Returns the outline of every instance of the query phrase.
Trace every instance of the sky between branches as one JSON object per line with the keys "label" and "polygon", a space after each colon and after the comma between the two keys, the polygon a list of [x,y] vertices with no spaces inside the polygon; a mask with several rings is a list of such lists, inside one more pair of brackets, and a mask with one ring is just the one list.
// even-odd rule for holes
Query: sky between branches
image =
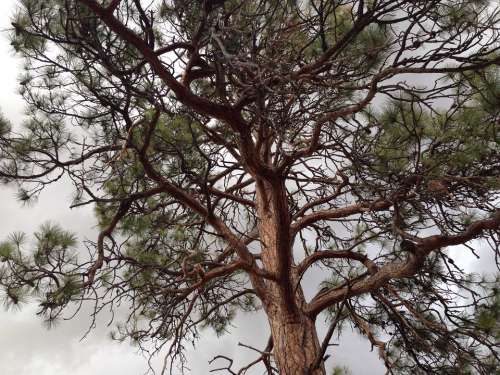
{"label": "sky between branches", "polygon": [[[36,375],[54,375],[79,374],[134,375],[144,373],[147,369],[146,360],[138,354],[137,349],[125,343],[120,345],[109,338],[108,316],[104,313],[97,322],[97,326],[84,340],[80,341],[90,324],[89,313],[84,311],[75,319],[61,323],[50,331],[45,328],[40,318],[36,317],[36,304],[28,304],[20,311],[10,311],[0,310],[0,365],[2,374]],[[15,200],[15,187],[0,186],[0,241],[14,231],[23,231],[31,235],[40,224],[49,220],[61,224],[64,228],[77,233],[79,239],[94,238],[97,234],[92,210],[88,207],[70,211],[71,187],[62,181],[43,192],[38,202],[34,206],[24,207]],[[194,350],[188,350],[189,366],[194,374],[205,374],[208,360],[217,354],[223,353],[246,362],[255,357],[253,352],[237,347],[239,341],[263,347],[267,339],[267,323],[262,315],[248,314],[236,320],[232,334],[219,338],[210,330],[203,331],[203,338]],[[23,103],[20,96],[16,94],[18,84],[16,79],[23,62],[16,58],[10,48],[6,32],[1,32],[0,37],[0,109],[15,126],[22,124]],[[332,363],[349,367],[354,375],[384,374],[382,363],[377,358],[376,351],[370,352],[369,343],[355,334],[346,332],[340,341],[341,345],[335,349]],[[466,252],[453,256],[459,266],[475,272],[493,272],[494,264],[486,258],[474,260]],[[17,0],[2,0],[0,4],[0,31],[10,28],[10,17],[14,11]],[[325,327],[319,327],[321,336]],[[311,288],[316,280],[310,280]],[[159,366],[159,361],[154,365]]]}

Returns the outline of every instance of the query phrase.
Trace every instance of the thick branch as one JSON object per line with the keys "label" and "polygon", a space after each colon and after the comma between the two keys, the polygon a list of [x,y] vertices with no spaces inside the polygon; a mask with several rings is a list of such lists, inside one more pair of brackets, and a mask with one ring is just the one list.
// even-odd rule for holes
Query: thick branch
{"label": "thick branch", "polygon": [[155,72],[163,81],[175,94],[178,100],[183,104],[199,113],[221,120],[230,126],[232,130],[236,132],[240,135],[239,144],[245,162],[253,173],[269,176],[273,174],[272,170],[259,162],[255,149],[249,127],[239,112],[230,106],[219,104],[195,95],[189,88],[178,81],[175,78],[165,66],[159,58],[157,53],[142,39],[94,0],[78,0],[85,5],[113,31],[119,36],[131,45],[135,47],[144,57]]}
{"label": "thick branch", "polygon": [[317,296],[307,306],[306,311],[309,316],[314,317],[326,308],[342,300],[347,294],[348,298],[367,293],[372,292],[387,284],[391,280],[412,277],[420,271],[428,254],[435,250],[448,246],[463,244],[475,238],[481,234],[486,230],[498,230],[500,227],[500,211],[498,210],[492,218],[478,221],[472,224],[463,232],[457,235],[436,235],[427,237],[420,240],[416,246],[416,250],[413,254],[409,254],[408,258],[404,261],[395,261],[387,264],[379,268],[374,274],[363,280],[354,283],[350,286],[331,290],[331,291]]}

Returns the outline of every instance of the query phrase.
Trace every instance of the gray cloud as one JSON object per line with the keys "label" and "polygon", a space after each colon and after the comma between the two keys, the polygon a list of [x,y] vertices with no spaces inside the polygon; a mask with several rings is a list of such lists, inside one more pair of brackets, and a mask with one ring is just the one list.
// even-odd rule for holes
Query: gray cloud
{"label": "gray cloud", "polygon": [[[1,330],[0,335],[0,361],[3,374],[34,375],[89,375],[134,375],[144,373],[147,368],[145,359],[139,354],[137,348],[111,341],[108,336],[110,328],[106,326],[106,314],[99,318],[97,326],[84,340],[80,341],[90,322],[87,312],[70,321],[63,321],[53,329],[47,330],[36,316],[36,304],[29,304],[20,311],[0,311]],[[63,224],[66,229],[76,232],[80,239],[95,237],[95,222],[91,208],[68,209],[72,190],[64,181],[46,189],[33,207],[22,207],[15,199],[15,186],[0,186],[0,240],[13,231],[24,231],[30,234],[42,223],[48,220]],[[243,314],[236,319],[231,333],[219,339],[210,329],[202,332],[203,339],[195,349],[188,348],[189,366],[194,374],[207,374],[207,361],[221,352],[233,357],[242,363],[252,360],[256,353],[238,346],[238,341],[263,348],[267,340],[268,331],[267,322],[262,314]],[[383,367],[375,351],[370,351],[370,344],[358,334],[346,332],[333,352],[333,364],[348,366],[354,375],[384,374]],[[3,57],[0,63],[0,109],[15,124],[21,124],[24,105],[17,92],[16,77],[23,62],[13,56],[6,38],[4,34],[0,39],[0,53]],[[14,10],[15,0],[3,0],[0,15],[0,30],[10,27],[10,17]],[[473,257],[460,251],[459,263],[476,272],[491,267],[491,261],[471,262]],[[319,280],[317,272],[306,281],[310,289],[315,288]],[[320,320],[320,334],[325,333],[325,327]],[[154,364],[160,368],[161,357]]]}

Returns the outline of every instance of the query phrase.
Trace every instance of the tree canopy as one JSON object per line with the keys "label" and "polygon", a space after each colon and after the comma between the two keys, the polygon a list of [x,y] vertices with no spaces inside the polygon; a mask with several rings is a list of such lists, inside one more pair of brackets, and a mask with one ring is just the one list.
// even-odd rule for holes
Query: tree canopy
{"label": "tree canopy", "polygon": [[[36,245],[31,248],[24,234],[14,233],[0,245],[0,281],[8,306],[34,297],[49,322],[91,301],[96,313],[123,303],[131,307],[128,317],[118,325],[114,338],[127,339],[166,356],[165,371],[185,368],[184,347],[212,329],[219,335],[231,330],[229,324],[238,311],[261,311],[269,320],[269,338],[257,350],[256,360],[240,369],[223,352],[213,360],[213,369],[228,373],[324,374],[331,341],[350,326],[368,338],[391,374],[492,374],[499,370],[500,301],[498,276],[469,275],[454,262],[455,254],[466,253],[498,261],[500,217],[500,46],[498,2],[479,0],[295,0],[21,0],[12,22],[11,45],[25,61],[19,90],[27,104],[25,123],[19,129],[0,119],[0,177],[4,183],[18,184],[20,201],[31,202],[47,186],[60,180],[73,184],[72,208],[93,205],[99,222],[99,237],[82,242],[57,224],[44,224],[35,235]],[[305,292],[305,281],[312,272],[324,277],[313,296]],[[325,335],[318,336],[317,322],[326,319],[330,325]]]}

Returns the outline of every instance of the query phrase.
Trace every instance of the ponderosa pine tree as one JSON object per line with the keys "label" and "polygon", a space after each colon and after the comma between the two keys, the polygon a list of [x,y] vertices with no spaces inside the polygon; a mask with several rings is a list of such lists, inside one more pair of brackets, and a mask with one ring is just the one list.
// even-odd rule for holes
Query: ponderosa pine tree
{"label": "ponderosa pine tree", "polygon": [[[169,367],[184,364],[183,344],[199,338],[201,328],[209,326],[222,334],[237,311],[262,311],[269,320],[269,341],[263,342],[259,358],[239,371],[221,354],[214,365],[231,374],[260,371],[285,375],[324,374],[329,344],[343,326],[355,327],[376,347],[390,374],[492,374],[499,371],[499,306],[498,280],[466,274],[453,260],[457,253],[471,252],[479,257],[499,258],[500,126],[499,15],[498,2],[454,0],[239,0],[21,0],[12,24],[12,46],[25,60],[25,73],[20,79],[20,90],[29,107],[23,129],[13,129],[5,119],[0,126],[0,175],[5,182],[19,184],[19,199],[28,201],[62,177],[74,184],[75,198],[71,206],[94,205],[101,226],[97,240],[79,245],[72,234],[57,226],[44,225],[36,235],[37,245],[33,251],[24,241],[24,235],[14,234],[0,246],[2,265],[0,280],[8,303],[17,304],[26,297],[35,297],[49,322],[73,305],[92,300],[97,311],[120,302],[130,304],[131,314],[119,327],[118,337],[164,347]],[[325,276],[318,292],[309,298],[302,285],[312,271]],[[317,336],[317,322],[326,319],[331,323],[326,335]]]}

